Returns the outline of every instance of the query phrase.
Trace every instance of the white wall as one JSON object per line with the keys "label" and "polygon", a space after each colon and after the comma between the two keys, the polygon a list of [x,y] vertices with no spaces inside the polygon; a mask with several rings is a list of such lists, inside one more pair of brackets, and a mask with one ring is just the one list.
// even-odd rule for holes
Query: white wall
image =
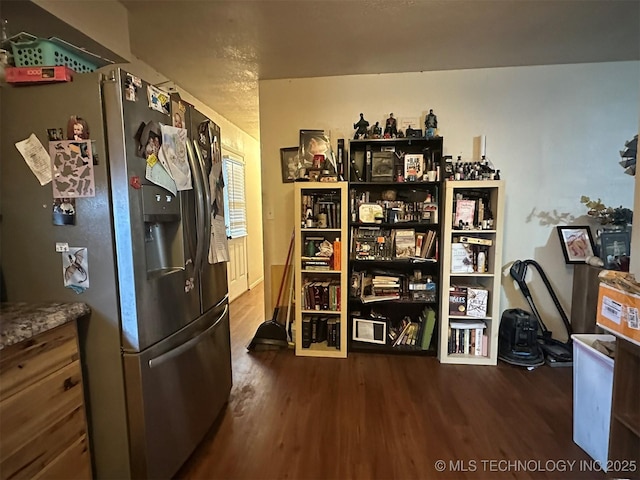
{"label": "white wall", "polygon": [[243,156],[245,161],[247,174],[246,191],[248,229],[247,246],[248,284],[253,287],[263,279],[262,230],[262,207],[260,167],[260,147],[259,142],[178,85],[173,84],[170,80],[161,74],[162,65],[149,65],[136,58],[131,52],[129,40],[128,12],[122,4],[115,0],[88,1],[82,0],[34,0],[38,5],[128,61],[126,65],[121,65],[124,69],[156,85],[169,82],[184,100],[192,104],[221,127],[221,142],[223,146]]}
{"label": "white wall", "polygon": [[[620,149],[639,129],[638,114],[640,75],[640,62],[611,63],[507,68],[260,81],[260,104],[263,182],[263,208],[265,215],[265,272],[273,264],[284,264],[288,241],[293,224],[293,185],[281,183],[279,148],[297,145],[299,129],[324,129],[330,132],[334,148],[338,138],[351,139],[360,111],[371,124],[379,121],[382,125],[391,111],[397,119],[419,117],[422,129],[425,115],[431,107],[438,116],[439,134],[443,136],[445,153],[470,159],[473,152],[473,136],[486,135],[488,156],[506,181],[506,210],[503,261],[507,273],[510,262],[532,258],[541,264],[568,315],[570,311],[573,267],[565,265],[555,226],[591,223],[579,201],[581,195],[600,197],[608,205],[633,206],[634,178],[624,174],[618,163]],[[563,336],[560,319],[543,286],[538,285],[535,273],[532,278],[532,293],[549,329]],[[522,294],[513,290],[511,279],[503,277],[503,310],[515,306],[526,306]],[[265,277],[265,314],[270,311],[271,286],[268,273]]]}

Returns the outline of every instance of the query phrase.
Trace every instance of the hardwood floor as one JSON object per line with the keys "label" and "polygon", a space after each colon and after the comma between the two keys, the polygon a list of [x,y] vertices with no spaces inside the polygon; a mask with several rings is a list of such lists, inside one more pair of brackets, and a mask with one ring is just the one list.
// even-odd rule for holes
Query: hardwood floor
{"label": "hardwood floor", "polygon": [[[605,479],[600,471],[591,471],[592,461],[572,440],[572,369],[544,367],[531,371],[501,363],[496,367],[442,365],[434,358],[410,356],[351,353],[346,360],[295,357],[293,350],[247,351],[246,347],[263,319],[263,288],[259,286],[231,303],[231,335],[234,384],[228,405],[209,434],[175,477],[181,479],[489,479],[497,478],[548,479]],[[438,460],[444,461],[444,471],[438,471]]]}

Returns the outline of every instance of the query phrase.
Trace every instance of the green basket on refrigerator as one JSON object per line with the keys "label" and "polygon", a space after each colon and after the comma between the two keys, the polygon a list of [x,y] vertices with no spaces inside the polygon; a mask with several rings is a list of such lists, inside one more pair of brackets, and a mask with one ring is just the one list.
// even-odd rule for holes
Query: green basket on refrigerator
{"label": "green basket on refrigerator", "polygon": [[11,46],[15,67],[42,66],[65,66],[79,73],[93,72],[98,68],[112,62],[108,61],[55,37],[48,39],[39,38],[23,32],[9,39]]}

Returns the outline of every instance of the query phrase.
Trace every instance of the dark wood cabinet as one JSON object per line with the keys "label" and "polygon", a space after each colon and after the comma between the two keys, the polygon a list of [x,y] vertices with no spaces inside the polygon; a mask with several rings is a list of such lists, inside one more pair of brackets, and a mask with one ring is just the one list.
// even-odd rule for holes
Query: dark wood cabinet
{"label": "dark wood cabinet", "polygon": [[617,347],[614,368],[614,379],[609,444],[610,472],[623,474],[625,478],[640,478],[640,346],[618,337],[616,343]]}

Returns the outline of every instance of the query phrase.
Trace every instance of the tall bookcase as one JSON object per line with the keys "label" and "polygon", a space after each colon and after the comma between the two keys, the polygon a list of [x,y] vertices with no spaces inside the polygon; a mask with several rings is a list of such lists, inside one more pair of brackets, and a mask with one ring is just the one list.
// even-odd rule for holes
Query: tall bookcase
{"label": "tall bookcase", "polygon": [[348,190],[346,182],[300,182],[295,184],[295,233],[294,256],[295,278],[295,353],[299,356],[347,358],[347,319],[346,312],[348,283],[347,282],[347,249],[348,241],[347,218]]}
{"label": "tall bookcase", "polygon": [[497,365],[498,336],[500,319],[500,301],[502,246],[504,211],[504,184],[503,180],[451,181],[444,182],[444,209],[442,234],[440,321],[438,358],[443,363]]}
{"label": "tall bookcase", "polygon": [[426,355],[436,356],[438,342],[436,325],[439,307],[439,254],[441,246],[440,217],[442,206],[441,162],[443,137],[430,139],[418,138],[351,140],[349,147],[349,223],[350,227],[349,252],[349,350],[354,351]]}

